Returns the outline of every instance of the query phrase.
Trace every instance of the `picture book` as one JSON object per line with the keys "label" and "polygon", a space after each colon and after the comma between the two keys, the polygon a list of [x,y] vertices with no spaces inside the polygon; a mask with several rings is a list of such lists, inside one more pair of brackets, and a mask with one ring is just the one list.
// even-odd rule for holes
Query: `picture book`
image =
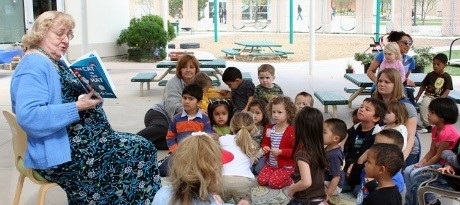
{"label": "picture book", "polygon": [[117,98],[115,94],[115,86],[101,59],[96,51],[91,51],[73,62],[70,66],[68,62],[64,57],[63,59],[68,65],[75,75],[87,89],[91,88],[95,90],[102,98]]}

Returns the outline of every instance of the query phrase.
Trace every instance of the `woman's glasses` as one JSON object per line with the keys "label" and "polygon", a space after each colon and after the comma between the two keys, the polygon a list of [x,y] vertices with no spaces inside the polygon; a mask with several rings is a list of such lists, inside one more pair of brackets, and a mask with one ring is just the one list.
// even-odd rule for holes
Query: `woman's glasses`
{"label": "woman's glasses", "polygon": [[58,39],[62,40],[66,37],[70,40],[74,38],[73,32],[71,29],[70,31],[66,33],[61,31],[61,32],[52,31],[51,29],[51,32],[55,34],[58,38]]}
{"label": "woman's glasses", "polygon": [[402,43],[407,46],[411,46],[413,42],[411,41],[397,41],[398,43]]}

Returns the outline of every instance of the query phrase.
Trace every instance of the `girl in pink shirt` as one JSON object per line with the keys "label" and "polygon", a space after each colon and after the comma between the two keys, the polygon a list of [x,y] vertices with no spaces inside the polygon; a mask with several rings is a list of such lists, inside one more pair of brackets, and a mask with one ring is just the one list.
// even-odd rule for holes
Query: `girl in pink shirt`
{"label": "girl in pink shirt", "polygon": [[405,82],[406,78],[406,72],[404,67],[402,63],[402,57],[399,46],[396,42],[390,42],[385,45],[383,52],[384,52],[384,58],[379,68],[379,72],[385,69],[392,68],[393,68],[399,71],[401,78],[402,82]]}

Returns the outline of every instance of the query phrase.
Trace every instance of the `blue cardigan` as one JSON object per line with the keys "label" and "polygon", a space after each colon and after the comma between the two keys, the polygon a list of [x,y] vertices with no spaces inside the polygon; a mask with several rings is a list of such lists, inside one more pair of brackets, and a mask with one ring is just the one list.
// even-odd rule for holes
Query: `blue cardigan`
{"label": "blue cardigan", "polygon": [[12,77],[10,90],[13,113],[16,113],[17,121],[27,134],[27,149],[25,155],[25,166],[29,168],[38,169],[45,169],[70,161],[71,157],[70,143],[66,127],[70,124],[79,120],[79,115],[75,102],[67,103],[62,103],[62,97],[60,77],[53,63],[45,56],[39,53],[32,53],[23,57],[16,69]]}

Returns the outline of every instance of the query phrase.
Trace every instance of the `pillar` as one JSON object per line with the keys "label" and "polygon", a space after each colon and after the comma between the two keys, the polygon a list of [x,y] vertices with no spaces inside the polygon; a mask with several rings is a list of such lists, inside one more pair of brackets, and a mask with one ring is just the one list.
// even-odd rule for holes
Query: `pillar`
{"label": "pillar", "polygon": [[[413,1],[411,0],[393,0],[395,5],[394,8],[393,15],[391,15],[395,18],[392,20],[392,29],[388,28],[386,32],[390,32],[391,30],[398,31],[405,31],[406,33],[410,33],[412,29],[412,17]],[[389,26],[391,25],[386,25]]]}
{"label": "pillar", "polygon": [[197,29],[198,23],[198,1],[196,0],[184,0],[183,3],[183,18],[181,22],[180,22],[182,26],[180,27],[192,27],[193,29]]}
{"label": "pillar", "polygon": [[374,33],[374,27],[373,29],[374,24],[374,20],[373,16],[375,8],[373,6],[373,1],[365,0],[356,0],[356,11],[355,16],[356,20],[355,29],[356,33],[359,33],[370,34]]}
{"label": "pillar", "polygon": [[329,33],[331,32],[331,20],[332,13],[331,0],[322,0],[321,2],[317,2],[316,5],[316,25],[317,27],[321,26],[321,29],[317,32],[321,32],[324,33],[324,32]]}
{"label": "pillar", "polygon": [[242,21],[242,15],[241,17],[242,10],[241,6],[242,4],[242,0],[228,0],[227,3],[227,25],[229,26],[228,28],[235,31],[238,29],[239,29],[244,25]]}
{"label": "pillar", "polygon": [[443,36],[456,36],[460,35],[460,12],[458,12],[458,9],[460,5],[460,1],[459,3],[458,0],[443,0],[442,3],[442,16],[443,18],[441,32]]}

